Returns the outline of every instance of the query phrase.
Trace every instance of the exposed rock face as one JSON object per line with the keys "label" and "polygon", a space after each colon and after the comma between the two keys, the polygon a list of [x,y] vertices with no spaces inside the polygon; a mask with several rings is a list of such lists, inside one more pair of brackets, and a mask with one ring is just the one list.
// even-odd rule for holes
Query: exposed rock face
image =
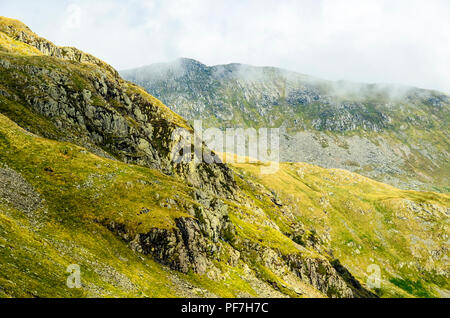
{"label": "exposed rock face", "polygon": [[167,265],[176,270],[186,273],[191,270],[203,275],[211,264],[208,258],[208,244],[200,228],[199,222],[192,218],[181,218],[176,221],[176,228],[171,230],[159,229],[156,228],[146,234],[138,234],[131,245],[134,250],[151,255],[163,264]]}
{"label": "exposed rock face", "polygon": [[366,298],[376,298],[377,296],[373,293],[362,287],[358,280],[356,280],[350,272],[341,264],[339,260],[334,260],[332,263],[333,268],[334,268],[339,276],[343,279],[344,279],[347,284],[348,288],[350,288],[352,291],[353,296],[357,297]]}
{"label": "exposed rock face", "polygon": [[324,81],[296,73],[269,67],[263,68],[237,64],[221,65],[209,67],[193,60],[181,59],[172,63],[151,65],[143,68],[120,72],[125,78],[142,86],[149,92],[159,98],[179,114],[190,120],[204,120],[204,126],[221,128],[234,127],[281,127],[283,134],[280,143],[280,157],[283,162],[305,162],[329,168],[341,168],[359,173],[396,186],[409,189],[429,189],[435,186],[445,189],[448,185],[448,123],[443,119],[449,117],[450,97],[443,93],[414,88],[383,85],[371,85]]}
{"label": "exposed rock face", "polygon": [[[284,254],[248,241],[243,243],[244,248],[241,255],[245,259],[250,259],[255,262],[261,262],[274,273],[283,277],[288,278],[292,272],[302,281],[314,287],[329,297],[345,298],[362,297],[377,297],[361,286],[357,280],[347,271],[343,274],[335,269],[331,263],[327,259],[318,257],[314,258],[299,254]],[[342,267],[344,272],[345,268]]]}
{"label": "exposed rock face", "polygon": [[194,210],[193,216],[200,220],[200,227],[204,235],[216,243],[220,240],[232,236],[234,233],[234,225],[230,222],[228,212],[228,206],[224,204],[222,200],[218,198],[213,198],[203,191],[195,191],[194,196],[200,204],[192,209],[190,207],[190,211]]}
{"label": "exposed rock face", "polygon": [[[356,296],[344,280],[328,262],[320,259],[311,259],[313,258],[302,259],[295,255],[290,255],[286,257],[288,263],[296,274],[304,280],[308,281],[313,286],[325,294],[330,297],[337,297],[339,298],[343,297],[347,298]],[[360,286],[363,291],[364,289]]]}
{"label": "exposed rock face", "polygon": [[[133,234],[122,224],[117,224],[108,220],[102,221],[108,228],[130,243],[132,249],[141,253],[151,255],[163,264],[167,265],[176,270],[186,273],[190,270],[200,274],[204,274],[213,267],[211,259],[215,259],[220,251],[227,248],[221,242],[232,238],[235,234],[234,225],[229,221],[228,207],[218,198],[201,190],[197,190],[192,194],[197,204],[184,203],[184,209],[191,213],[192,217],[178,218],[173,228],[165,229],[156,228],[144,233]],[[228,252],[231,263],[235,264],[239,258],[239,252],[228,247]]]}
{"label": "exposed rock face", "polygon": [[[305,257],[300,254],[294,254],[284,255],[271,249],[248,241],[243,243],[244,249],[238,251],[233,249],[227,252],[235,255],[231,264],[236,265],[240,258],[245,261],[260,262],[277,274],[282,277],[290,275],[291,270],[302,281],[309,284],[330,297],[346,298],[359,297],[377,297],[367,290],[338,262],[334,265],[324,258],[315,258]],[[163,264],[169,266],[173,269],[186,273],[191,270],[199,274],[203,274],[213,270],[214,266],[211,261],[217,253],[217,246],[224,247],[216,244],[201,231],[202,223],[192,218],[181,218],[176,220],[176,227],[172,229],[160,229],[156,228],[145,234],[138,234],[130,243],[132,249],[138,252],[151,255]],[[129,239],[124,227],[116,224],[109,224],[108,228],[125,238]]]}

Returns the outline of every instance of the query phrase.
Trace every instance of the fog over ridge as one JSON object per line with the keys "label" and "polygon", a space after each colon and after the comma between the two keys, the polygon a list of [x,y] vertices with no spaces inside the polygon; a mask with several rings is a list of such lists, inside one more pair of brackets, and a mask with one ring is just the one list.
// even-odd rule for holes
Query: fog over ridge
{"label": "fog over ridge", "polygon": [[209,65],[236,63],[273,66],[324,79],[371,83],[391,83],[450,92],[450,18],[450,2],[445,0],[422,1],[418,0],[250,0],[246,1],[228,0],[127,0],[123,1],[107,0],[98,1],[78,0],[43,0],[38,2],[22,0],[0,2],[0,15],[22,20],[35,32],[59,45],[75,46],[104,60],[120,70],[161,62],[166,62],[182,56],[193,58]]}

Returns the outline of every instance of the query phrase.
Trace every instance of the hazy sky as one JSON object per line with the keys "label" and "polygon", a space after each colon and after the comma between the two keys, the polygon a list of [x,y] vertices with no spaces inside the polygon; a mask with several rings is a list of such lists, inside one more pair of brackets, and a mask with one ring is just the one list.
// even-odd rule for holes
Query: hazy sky
{"label": "hazy sky", "polygon": [[276,66],[327,79],[369,82],[398,83],[442,90],[450,94],[450,0],[444,0],[124,0],[75,0],[71,1],[51,0],[0,0],[0,15],[19,19],[31,27],[35,32],[59,45],[75,46],[99,57],[120,70],[174,59],[178,57],[190,57],[209,65],[236,62],[258,65]]}

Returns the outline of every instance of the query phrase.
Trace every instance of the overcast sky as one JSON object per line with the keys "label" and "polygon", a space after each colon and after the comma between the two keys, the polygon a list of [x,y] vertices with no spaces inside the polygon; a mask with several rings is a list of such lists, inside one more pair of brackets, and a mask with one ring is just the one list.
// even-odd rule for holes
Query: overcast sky
{"label": "overcast sky", "polygon": [[172,60],[178,57],[190,57],[209,65],[235,62],[269,66],[277,66],[326,79],[365,82],[397,83],[441,90],[450,94],[450,0],[444,0],[124,0],[75,0],[71,1],[51,0],[0,0],[0,15],[20,19],[37,33],[59,45],[75,46],[99,57],[120,70]]}

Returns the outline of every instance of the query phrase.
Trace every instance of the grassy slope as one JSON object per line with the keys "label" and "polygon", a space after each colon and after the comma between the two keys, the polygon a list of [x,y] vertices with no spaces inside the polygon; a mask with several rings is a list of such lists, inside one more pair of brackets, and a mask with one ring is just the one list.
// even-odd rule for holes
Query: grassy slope
{"label": "grassy slope", "polygon": [[[0,296],[27,297],[82,297],[86,296],[139,297],[172,297],[183,295],[172,282],[171,277],[175,277],[222,297],[234,297],[241,293],[256,295],[255,291],[240,277],[239,269],[229,269],[228,277],[220,282],[213,282],[209,278],[192,274],[184,275],[167,270],[149,258],[134,253],[127,244],[97,222],[106,219],[125,224],[131,231],[144,232],[150,227],[164,228],[173,226],[174,217],[188,216],[181,211],[163,208],[158,204],[165,200],[165,196],[177,194],[189,200],[187,187],[175,180],[156,171],[98,157],[75,145],[48,140],[28,133],[4,116],[0,114],[0,163],[20,173],[36,190],[45,201],[41,209],[29,215],[17,210],[2,200],[0,204]],[[83,291],[68,289],[65,284],[67,276],[66,269],[69,264],[80,264],[82,272]],[[150,214],[138,215],[143,207],[150,209]]]}
{"label": "grassy slope", "polygon": [[[448,261],[448,210],[450,203],[450,195],[425,192],[404,191],[343,170],[325,169],[302,163],[282,164],[279,171],[272,175],[260,175],[260,164],[233,164],[236,171],[248,179],[265,185],[269,191],[273,191],[286,205],[291,206],[299,221],[323,237],[330,236],[329,247],[337,258],[361,281],[366,281],[369,274],[366,270],[371,263],[380,266],[382,273],[382,287],[378,292],[380,296],[390,296],[409,297],[413,296],[426,297],[440,296],[438,290],[450,290],[450,284],[445,275],[449,270]],[[437,206],[437,210],[428,209],[428,212],[416,213],[408,209],[406,200]],[[443,252],[443,257],[439,260],[433,261],[430,253],[432,249]],[[281,223],[283,218],[278,215],[278,219]],[[431,241],[432,247],[427,246]]]}
{"label": "grassy slope", "polygon": [[[9,168],[21,174],[34,188],[43,200],[42,206],[31,215],[17,209],[0,197],[0,297],[167,297],[202,296],[236,297],[261,295],[243,272],[249,269],[241,263],[236,267],[230,267],[227,263],[227,256],[223,255],[214,264],[224,272],[222,279],[214,280],[207,275],[183,274],[169,270],[149,257],[133,252],[125,241],[108,230],[101,222],[112,221],[125,225],[130,233],[145,233],[151,228],[169,228],[174,226],[174,219],[181,216],[190,217],[184,211],[162,207],[163,202],[175,195],[188,201],[192,190],[178,180],[151,169],[99,157],[75,145],[42,138],[25,131],[5,116],[0,115],[0,168]],[[249,207],[235,205],[230,208],[231,219],[238,227],[238,236],[287,253],[299,251],[293,242],[281,233],[263,224],[270,218],[266,215],[256,215]],[[66,288],[66,267],[71,264],[81,265],[83,290]],[[280,285],[290,285],[261,264],[250,264],[250,269],[259,271],[258,276],[264,281],[276,282]],[[315,288],[301,282],[304,297],[324,297]],[[301,248],[303,255],[318,257],[313,251]],[[283,289],[288,296],[300,297],[288,289]],[[149,214],[139,214],[143,208],[150,210]],[[180,286],[180,281],[187,285]]]}

